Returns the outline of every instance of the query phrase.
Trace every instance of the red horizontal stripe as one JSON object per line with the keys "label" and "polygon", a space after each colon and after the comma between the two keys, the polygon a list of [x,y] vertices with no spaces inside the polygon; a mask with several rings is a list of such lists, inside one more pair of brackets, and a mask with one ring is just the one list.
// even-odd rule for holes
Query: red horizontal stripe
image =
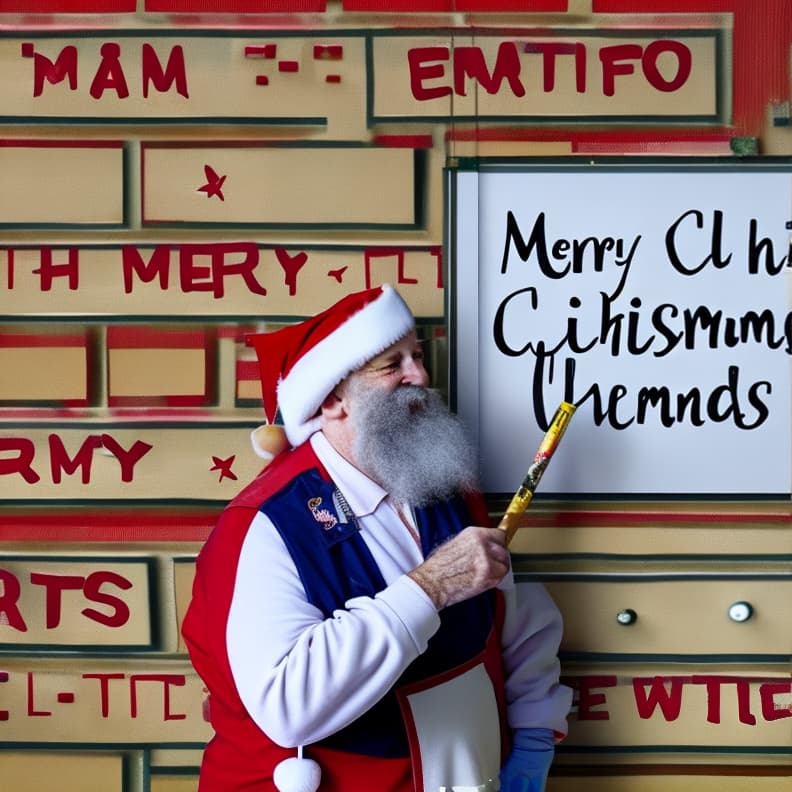
{"label": "red horizontal stripe", "polygon": [[30,347],[41,348],[85,347],[87,343],[86,335],[74,334],[64,335],[0,334],[0,348],[26,348]]}
{"label": "red horizontal stripe", "polygon": [[237,361],[237,380],[258,380],[260,377],[260,368],[257,361],[250,361],[245,360],[241,361]]}
{"label": "red horizontal stripe", "polygon": [[3,13],[31,13],[42,14],[65,13],[130,13],[136,11],[136,0],[1,0],[0,9]]}
{"label": "red horizontal stripe", "polygon": [[212,510],[169,512],[126,509],[122,512],[114,513],[105,509],[99,511],[87,510],[67,515],[42,513],[16,514],[6,512],[0,520],[0,542],[131,542],[135,541],[172,542],[204,542],[222,510],[222,506]]}
{"label": "red horizontal stripe", "polygon": [[387,147],[424,149],[430,149],[433,145],[433,139],[431,135],[380,135],[375,137],[373,142],[377,145]]}
{"label": "red horizontal stripe", "polygon": [[571,512],[563,511],[547,514],[532,512],[526,518],[526,528],[539,527],[575,528],[586,527],[648,527],[648,525],[674,525],[687,524],[693,527],[697,525],[710,527],[717,524],[730,525],[746,525],[750,524],[763,525],[792,525],[792,510],[788,512],[748,513],[686,512],[591,511]]}
{"label": "red horizontal stripe", "polygon": [[122,149],[125,144],[121,141],[99,140],[71,140],[27,139],[0,139],[0,148],[51,148],[55,149],[64,148],[76,148],[99,149],[113,148]]}
{"label": "red horizontal stripe", "polygon": [[203,0],[145,0],[144,9],[149,12],[252,13],[292,12],[296,13],[315,12],[323,12],[326,8],[326,0],[268,0],[264,2],[260,0],[213,0],[210,4]]}

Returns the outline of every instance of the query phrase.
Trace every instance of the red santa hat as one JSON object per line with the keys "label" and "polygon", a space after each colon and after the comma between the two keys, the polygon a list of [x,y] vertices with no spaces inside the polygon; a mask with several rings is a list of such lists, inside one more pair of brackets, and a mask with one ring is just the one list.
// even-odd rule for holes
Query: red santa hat
{"label": "red santa hat", "polygon": [[269,424],[274,423],[278,407],[290,445],[297,446],[319,428],[318,411],[323,401],[342,380],[407,334],[415,325],[414,317],[404,301],[392,287],[385,285],[348,295],[326,310],[307,320],[271,333],[247,335],[247,343],[255,348],[259,362],[264,410]]}

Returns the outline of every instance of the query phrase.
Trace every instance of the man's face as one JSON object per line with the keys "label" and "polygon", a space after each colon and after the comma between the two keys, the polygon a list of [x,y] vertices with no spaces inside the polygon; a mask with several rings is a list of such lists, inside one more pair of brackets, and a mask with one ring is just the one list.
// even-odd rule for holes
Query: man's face
{"label": "man's face", "polygon": [[356,375],[368,385],[387,392],[391,392],[404,385],[414,385],[425,387],[429,384],[429,377],[424,365],[423,349],[415,331],[412,331],[363,366]]}
{"label": "man's face", "polygon": [[397,502],[424,505],[474,487],[476,480],[476,457],[459,421],[451,415],[439,395],[427,389],[429,377],[423,365],[423,355],[415,335],[411,333],[348,378],[344,383],[343,399],[349,420],[351,444],[351,462],[384,487]]}

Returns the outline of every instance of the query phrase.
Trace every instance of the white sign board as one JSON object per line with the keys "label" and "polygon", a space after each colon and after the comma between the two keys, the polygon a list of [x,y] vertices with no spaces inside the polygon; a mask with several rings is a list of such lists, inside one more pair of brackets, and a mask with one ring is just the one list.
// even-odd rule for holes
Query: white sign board
{"label": "white sign board", "polygon": [[449,171],[453,367],[452,401],[479,444],[483,490],[508,495],[518,487],[558,404],[565,399],[578,409],[539,487],[538,495],[629,495],[789,497],[791,473],[790,358],[792,354],[789,261],[792,208],[792,162],[689,164],[673,161],[620,164],[480,164],[477,170]]}

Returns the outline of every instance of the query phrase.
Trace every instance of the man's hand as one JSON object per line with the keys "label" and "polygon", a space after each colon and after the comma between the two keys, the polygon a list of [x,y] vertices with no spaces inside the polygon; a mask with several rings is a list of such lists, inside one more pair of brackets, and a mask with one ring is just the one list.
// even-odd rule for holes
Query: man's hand
{"label": "man's hand", "polygon": [[476,526],[469,526],[438,548],[421,564],[408,574],[429,596],[438,610],[472,597],[498,585],[510,568],[510,558],[506,543],[505,532],[499,529]]}

